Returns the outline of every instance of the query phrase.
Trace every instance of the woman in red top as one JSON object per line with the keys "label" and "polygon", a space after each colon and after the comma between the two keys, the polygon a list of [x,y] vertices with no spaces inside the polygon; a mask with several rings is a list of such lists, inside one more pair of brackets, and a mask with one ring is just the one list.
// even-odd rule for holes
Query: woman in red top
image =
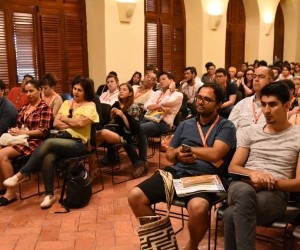
{"label": "woman in red top", "polygon": [[22,81],[21,86],[22,87],[14,87],[10,90],[8,95],[7,98],[9,100],[14,104],[18,111],[19,110],[28,102],[28,101],[27,97],[25,93],[24,87],[26,82],[27,82],[34,79],[33,76],[29,75],[25,75]]}
{"label": "woman in red top", "polygon": [[0,149],[0,185],[1,193],[5,193],[3,197],[0,198],[0,206],[5,206],[17,200],[15,195],[14,188],[7,188],[6,193],[1,182],[6,179],[13,176],[14,170],[9,160],[21,155],[30,155],[44,140],[48,133],[53,122],[53,115],[51,109],[40,97],[41,89],[38,81],[34,80],[31,80],[25,83],[25,93],[29,102],[20,109],[18,119],[17,126],[14,128],[10,128],[8,132],[13,136],[24,134],[29,135],[28,142],[29,146],[27,146],[16,144]]}

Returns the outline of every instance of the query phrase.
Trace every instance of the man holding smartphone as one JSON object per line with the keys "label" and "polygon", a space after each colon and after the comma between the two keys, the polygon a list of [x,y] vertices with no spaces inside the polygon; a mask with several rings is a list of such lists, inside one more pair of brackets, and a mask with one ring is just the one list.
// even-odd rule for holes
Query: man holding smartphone
{"label": "man holding smartphone", "polygon": [[[218,115],[218,110],[221,106],[224,99],[224,89],[216,83],[208,83],[200,87],[197,97],[196,107],[198,115],[194,118],[185,121],[180,124],[177,129],[166,153],[167,159],[174,165],[164,169],[172,174],[174,179],[191,176],[210,174],[218,174],[221,178],[225,169],[229,164],[236,142],[235,128],[232,122]],[[190,234],[190,238],[185,248],[187,250],[195,250],[205,234],[208,228],[209,219],[208,215],[215,193],[198,193],[185,197],[189,216],[188,226]],[[129,203],[136,217],[147,216],[154,216],[155,214],[151,207],[151,205],[165,200],[165,189],[162,177],[158,175],[154,175],[138,185],[131,190],[128,195]],[[183,152],[186,150],[191,150],[188,152]]]}

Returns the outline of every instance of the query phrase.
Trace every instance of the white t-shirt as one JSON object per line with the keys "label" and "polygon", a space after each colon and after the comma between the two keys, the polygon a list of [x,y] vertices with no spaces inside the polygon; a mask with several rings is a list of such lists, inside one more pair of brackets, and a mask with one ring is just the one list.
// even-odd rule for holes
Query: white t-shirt
{"label": "white t-shirt", "polygon": [[101,94],[101,96],[99,98],[101,103],[106,103],[110,105],[113,105],[117,100],[118,102],[118,98],[119,90],[115,90],[112,94],[109,90]]}
{"label": "white t-shirt", "polygon": [[300,150],[300,126],[292,125],[284,131],[277,133],[267,133],[262,130],[266,126],[262,124],[253,124],[249,127],[241,130],[240,137],[238,138],[237,145],[239,147],[249,148],[250,152],[247,160],[244,166],[249,169],[256,170],[264,172],[268,172],[273,175],[274,178],[279,179],[291,179],[295,178],[296,169]]}
{"label": "white t-shirt", "polygon": [[187,94],[188,98],[189,103],[190,102],[194,102],[193,101],[198,92],[198,89],[204,84],[200,81],[201,82],[197,81],[196,81],[196,83],[192,86],[190,86],[186,81],[182,86],[182,92],[186,94]]}

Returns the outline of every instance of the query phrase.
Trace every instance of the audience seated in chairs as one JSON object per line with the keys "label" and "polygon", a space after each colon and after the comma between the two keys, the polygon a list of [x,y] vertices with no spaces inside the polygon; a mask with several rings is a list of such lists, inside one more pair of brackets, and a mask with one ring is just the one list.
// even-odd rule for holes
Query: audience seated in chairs
{"label": "audience seated in chairs", "polygon": [[41,208],[49,208],[56,200],[53,190],[54,174],[55,162],[63,158],[77,157],[86,153],[87,147],[87,143],[89,139],[91,130],[91,124],[94,123],[99,122],[99,118],[95,108],[95,104],[91,101],[94,97],[94,90],[91,82],[87,79],[82,78],[77,82],[72,82],[72,88],[73,100],[68,100],[63,103],[54,120],[54,127],[60,130],[64,130],[65,138],[49,138],[36,149],[28,161],[20,170],[16,175],[4,181],[4,185],[8,187],[13,187],[25,180],[25,177],[29,175],[36,166],[37,164],[41,163],[42,171],[46,193],[44,200],[41,204]]}
{"label": "audience seated in chairs", "polygon": [[300,192],[300,127],[290,124],[287,119],[287,114],[290,104],[290,95],[288,87],[283,82],[279,81],[266,85],[261,91],[261,99],[262,111],[265,117],[267,124],[252,125],[242,131],[240,137],[237,142],[237,149],[229,167],[229,172],[232,172],[250,176],[251,180],[240,180],[232,181],[228,190],[228,201],[230,206],[224,211],[223,218],[225,246],[225,250],[244,249],[246,250],[255,249],[256,237],[256,227],[259,225],[264,225],[282,217],[286,211],[288,200],[288,192]]}
{"label": "audience seated in chairs", "polygon": [[[0,160],[1,174],[0,179],[4,180],[13,176],[14,170],[9,160],[18,156],[32,154],[43,141],[48,134],[53,121],[53,115],[50,107],[40,98],[41,90],[39,82],[35,80],[30,80],[25,83],[25,92],[28,98],[29,102],[20,109],[16,128],[9,128],[8,132],[13,136],[21,135],[24,134],[29,136],[28,140],[28,146],[17,144],[5,147],[0,150]],[[8,187],[6,192],[3,197],[0,198],[0,206],[5,206],[17,200],[15,195],[14,188]],[[3,189],[2,180],[0,182],[1,191]]]}
{"label": "audience seated in chairs", "polygon": [[7,98],[9,100],[14,104],[18,111],[25,105],[28,101],[27,95],[25,93],[25,89],[24,87],[26,82],[34,79],[33,76],[29,75],[25,75],[21,83],[21,87],[13,87],[9,92]]}
{"label": "audience seated in chairs", "polygon": [[167,133],[173,125],[173,121],[181,106],[183,97],[182,93],[175,91],[175,83],[173,80],[173,75],[168,72],[163,72],[159,74],[161,90],[155,92],[151,97],[144,105],[144,109],[151,110],[162,109],[165,113],[164,117],[159,123],[152,121],[143,121],[140,126],[139,140],[138,147],[139,153],[138,157],[135,147],[131,145],[123,146],[128,155],[134,167],[134,171],[132,173],[132,177],[137,178],[148,172],[147,159],[147,137],[153,136],[157,136],[161,134]]}
{"label": "audience seated in chairs", "polygon": [[[115,144],[124,144],[128,143],[130,144],[137,135],[136,133],[138,130],[137,126],[139,126],[139,120],[141,112],[139,106],[134,103],[134,96],[133,87],[128,83],[122,83],[119,88],[119,101],[115,102],[112,106],[110,112],[110,122],[101,130],[97,132],[97,145],[101,145],[102,143]],[[111,148],[108,148],[108,154],[105,159],[102,163],[106,164],[111,161],[114,156],[114,152],[111,152]]]}
{"label": "audience seated in chairs", "polygon": [[43,100],[49,105],[52,110],[54,117],[55,117],[63,102],[63,101],[60,95],[54,91],[54,87],[57,85],[58,81],[57,77],[52,73],[46,73],[48,74],[44,75],[40,82],[42,89],[42,100]]}
{"label": "audience seated in chairs", "polygon": [[18,115],[18,111],[12,102],[7,99],[4,95],[6,86],[4,82],[1,79],[0,81],[0,137],[3,133],[7,133],[8,129],[16,126]]}
{"label": "audience seated in chairs", "polygon": [[108,75],[106,79],[106,84],[107,82],[108,89],[106,92],[102,93],[100,97],[99,96],[101,104],[102,103],[106,103],[110,105],[114,104],[116,100],[117,102],[118,100],[118,96],[119,88],[118,90],[119,81],[118,77],[113,75]]}
{"label": "audience seated in chairs", "polygon": [[[174,136],[166,153],[168,162],[174,163],[172,167],[167,167],[163,170],[170,172],[174,178],[210,174],[217,174],[222,177],[224,167],[229,164],[230,158],[234,149],[236,144],[235,129],[233,124],[228,120],[218,115],[217,111],[220,107],[224,99],[224,91],[222,87],[215,83],[208,83],[201,86],[197,98],[197,117],[182,122],[176,130]],[[185,248],[187,250],[195,250],[207,231],[209,223],[210,216],[208,216],[215,194],[213,193],[199,193],[182,198],[186,200],[188,213],[189,213],[188,226],[190,234],[190,238]],[[138,185],[131,190],[128,195],[129,203],[136,217],[155,215],[151,205],[165,200],[166,195],[163,181],[161,175],[154,175]],[[182,143],[190,146],[191,151],[186,153],[182,152]],[[161,79],[161,84],[164,84]]]}
{"label": "audience seated in chairs", "polygon": [[[104,84],[99,86],[96,92],[96,94],[99,98],[100,97],[102,93],[106,92],[108,89],[108,87],[106,83]],[[117,76],[117,73],[114,71],[112,71],[108,73],[108,75],[112,75]]]}

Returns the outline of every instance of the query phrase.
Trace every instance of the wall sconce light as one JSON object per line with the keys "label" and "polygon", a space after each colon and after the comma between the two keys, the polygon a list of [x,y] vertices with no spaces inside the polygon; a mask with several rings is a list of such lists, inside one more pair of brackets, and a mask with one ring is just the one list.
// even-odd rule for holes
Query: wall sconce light
{"label": "wall sconce light", "polygon": [[120,22],[123,22],[130,23],[135,9],[136,3],[129,0],[125,1],[119,1],[117,2],[119,17]]}
{"label": "wall sconce light", "polygon": [[209,15],[210,19],[210,28],[213,30],[217,30],[217,29],[220,24],[222,19],[222,15]]}
{"label": "wall sconce light", "polygon": [[265,26],[265,35],[269,36],[272,28],[273,27],[273,23],[266,23],[264,24]]}

